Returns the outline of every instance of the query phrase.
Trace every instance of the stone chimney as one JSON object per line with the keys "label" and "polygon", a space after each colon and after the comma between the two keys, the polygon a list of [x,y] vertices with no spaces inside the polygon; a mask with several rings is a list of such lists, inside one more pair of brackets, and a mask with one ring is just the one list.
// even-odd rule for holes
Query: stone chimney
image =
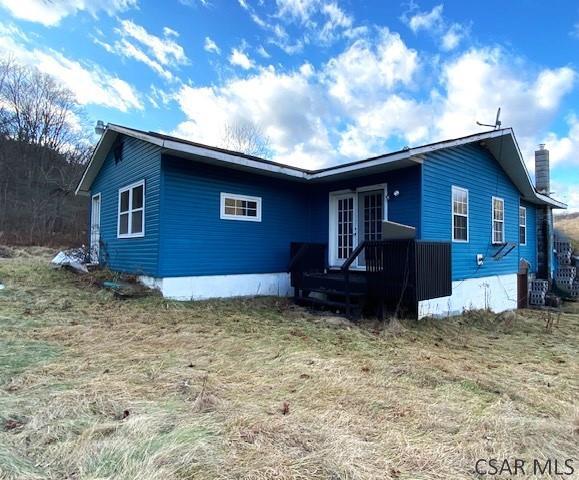
{"label": "stone chimney", "polygon": [[535,151],[535,182],[537,190],[541,193],[550,194],[550,173],[549,150],[545,149],[545,144],[540,144],[539,149]]}
{"label": "stone chimney", "polygon": [[[539,278],[546,279],[550,285],[552,281],[553,259],[553,223],[552,210],[550,206],[546,205],[537,208],[537,258],[538,266],[537,273]],[[540,144],[538,150],[535,151],[535,181],[537,192],[548,195],[550,194],[550,172],[549,151],[545,148],[545,144]]]}

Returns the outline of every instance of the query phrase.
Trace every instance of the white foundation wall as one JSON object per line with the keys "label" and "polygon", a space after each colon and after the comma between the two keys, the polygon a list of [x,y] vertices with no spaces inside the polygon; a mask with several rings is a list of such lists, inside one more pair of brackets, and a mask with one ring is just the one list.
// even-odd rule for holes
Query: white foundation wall
{"label": "white foundation wall", "polygon": [[517,308],[517,274],[511,274],[467,279],[453,282],[453,292],[451,296],[428,300],[420,301],[418,307],[418,318],[433,316],[437,317],[461,314],[466,309],[483,309],[488,308],[497,313],[508,310]]}
{"label": "white foundation wall", "polygon": [[184,301],[195,300],[203,300],[215,298],[225,298],[249,296],[288,296],[292,294],[289,273],[281,273],[227,275],[205,276],[156,278],[143,276],[138,279],[145,286],[159,290],[165,298]]}

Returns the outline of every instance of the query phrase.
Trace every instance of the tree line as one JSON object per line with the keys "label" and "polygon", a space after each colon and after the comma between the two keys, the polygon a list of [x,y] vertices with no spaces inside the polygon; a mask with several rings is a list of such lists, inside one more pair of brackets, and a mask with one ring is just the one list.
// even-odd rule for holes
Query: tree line
{"label": "tree line", "polygon": [[[87,122],[85,113],[73,93],[50,76],[33,67],[22,65],[12,59],[0,59],[0,244],[65,246],[86,244],[88,240],[88,200],[84,197],[75,196],[75,188],[94,148],[91,126]],[[271,154],[270,141],[261,127],[246,119],[236,119],[224,125],[220,146],[248,154],[269,158]]]}
{"label": "tree line", "polygon": [[50,76],[40,72],[35,68],[21,65],[11,59],[0,60],[0,244],[68,245],[86,243],[88,201],[84,198],[73,195],[75,188],[93,147],[83,110],[72,92],[61,85]]}

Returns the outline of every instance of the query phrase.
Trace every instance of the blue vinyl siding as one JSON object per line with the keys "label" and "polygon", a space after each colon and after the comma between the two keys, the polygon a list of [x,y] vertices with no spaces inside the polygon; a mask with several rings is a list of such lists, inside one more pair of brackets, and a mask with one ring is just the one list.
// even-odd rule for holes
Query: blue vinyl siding
{"label": "blue vinyl siding", "polygon": [[[159,242],[160,158],[160,147],[129,137],[124,137],[122,160],[116,163],[112,151],[108,154],[100,171],[92,185],[91,195],[101,193],[101,240],[103,244],[100,251],[101,261],[114,270],[136,274],[157,275]],[[145,236],[137,238],[117,238],[118,207],[119,189],[142,179],[145,179]]]}
{"label": "blue vinyl siding", "polygon": [[[451,187],[455,185],[469,190],[469,243],[452,243],[453,280],[517,272],[520,257],[530,261],[532,273],[537,269],[536,235],[536,207],[520,200],[520,194],[491,154],[479,145],[471,144],[428,154],[423,164],[383,173],[354,177],[347,180],[309,183],[275,178],[164,155],[159,147],[134,138],[124,137],[123,159],[116,164],[111,151],[92,185],[91,195],[101,193],[101,258],[112,270],[162,277],[285,272],[289,261],[289,245],[293,241],[329,242],[329,192],[386,183],[391,197],[388,203],[388,220],[416,227],[418,239],[451,241]],[[118,189],[145,179],[145,237],[117,239]],[[220,219],[220,196],[221,192],[262,197],[262,222],[252,222]],[[505,240],[517,244],[516,248],[499,261],[492,258],[499,248],[492,245],[492,199],[493,194],[505,200]],[[527,206],[527,246],[518,246],[518,204]],[[484,265],[477,268],[475,256],[480,253],[486,257]],[[391,194],[397,190],[401,193],[397,198]]]}
{"label": "blue vinyl siding", "polygon": [[536,273],[537,269],[537,233],[536,210],[535,206],[521,200],[521,206],[526,207],[527,211],[527,240],[526,245],[521,245],[519,249],[519,254],[520,258],[525,258],[531,265],[529,272]]}
{"label": "blue vinyl siding", "polygon": [[[312,233],[312,241],[327,243],[329,239],[329,196],[330,192],[386,183],[388,191],[391,198],[388,202],[388,220],[407,225],[414,226],[417,230],[417,236],[420,236],[420,211],[421,167],[417,165],[399,170],[363,176],[343,181],[312,185],[311,204],[311,211],[310,215],[311,221],[310,229]],[[401,193],[397,197],[393,197],[392,193],[397,190]]]}
{"label": "blue vinyl siding", "polygon": [[[452,261],[453,281],[468,278],[514,273],[518,272],[518,224],[519,192],[494,158],[487,150],[478,145],[469,144],[428,154],[423,164],[422,238],[426,240],[439,240],[450,241],[452,237],[452,198],[451,189],[453,185],[467,189],[469,193],[469,241],[465,243],[452,242]],[[517,243],[517,248],[498,261],[491,257],[501,248],[492,244],[492,196],[503,198],[505,203],[505,241]],[[485,258],[484,264],[478,268],[476,261],[476,254],[483,254]]]}
{"label": "blue vinyl siding", "polygon": [[[299,183],[217,167],[168,156],[163,158],[163,187],[160,254],[160,277],[285,272],[289,262],[290,241],[309,241],[309,235],[307,227],[309,215],[307,186]],[[221,192],[262,197],[262,222],[255,222],[220,219],[220,196]]]}

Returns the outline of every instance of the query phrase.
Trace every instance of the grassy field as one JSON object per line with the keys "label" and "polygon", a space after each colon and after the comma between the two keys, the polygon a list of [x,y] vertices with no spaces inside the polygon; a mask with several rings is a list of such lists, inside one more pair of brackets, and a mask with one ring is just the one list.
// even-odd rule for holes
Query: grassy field
{"label": "grassy field", "polygon": [[400,322],[389,328],[369,321],[360,327],[338,326],[280,299],[241,300],[189,303],[168,302],[156,296],[122,301],[72,274],[48,269],[46,252],[39,250],[0,261],[0,278],[7,286],[0,293],[0,478],[5,479],[291,479],[475,479],[474,466],[477,458],[572,459],[579,471],[579,310],[571,307],[549,334],[539,313],[528,310],[514,320],[472,312],[460,318],[419,322]]}

